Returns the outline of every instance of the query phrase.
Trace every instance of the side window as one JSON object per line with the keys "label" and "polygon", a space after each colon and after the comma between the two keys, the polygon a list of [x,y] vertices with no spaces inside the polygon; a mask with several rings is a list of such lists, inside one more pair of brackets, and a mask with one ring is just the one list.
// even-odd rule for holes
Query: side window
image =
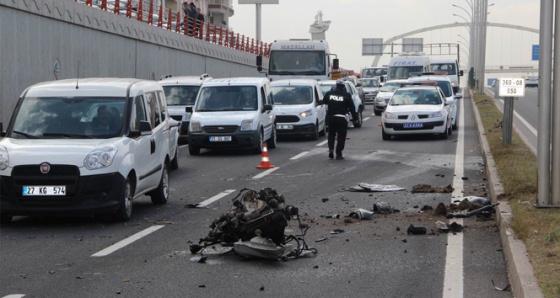
{"label": "side window", "polygon": [[262,101],[261,107],[261,111],[264,111],[264,105],[271,101],[270,97],[266,96],[266,94],[264,90],[264,87],[261,87],[260,89],[261,103]]}
{"label": "side window", "polygon": [[164,92],[158,91],[157,93],[157,97],[159,105],[161,111],[160,116],[161,114],[161,120],[163,121],[166,119],[167,111],[165,103],[165,97],[163,93]]}
{"label": "side window", "polygon": [[318,91],[316,86],[314,89],[314,100],[315,106],[318,106],[319,104],[318,102],[321,98],[320,99]]}
{"label": "side window", "polygon": [[144,104],[143,96],[138,96],[134,98],[134,102],[132,111],[131,122],[131,130],[139,130],[140,128],[140,124],[139,126],[140,121],[147,121],[146,108]]}
{"label": "side window", "polygon": [[152,92],[153,93],[146,93],[147,104],[148,104],[150,111],[150,120],[152,124],[152,127],[157,127],[161,122],[160,112],[156,94]]}

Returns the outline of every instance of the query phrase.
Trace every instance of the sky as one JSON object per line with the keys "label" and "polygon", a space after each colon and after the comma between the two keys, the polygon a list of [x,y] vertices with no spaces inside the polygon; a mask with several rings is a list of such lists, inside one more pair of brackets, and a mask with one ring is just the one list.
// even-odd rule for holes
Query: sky
{"label": "sky", "polygon": [[[331,22],[326,34],[331,52],[337,54],[342,68],[358,71],[364,67],[372,66],[374,56],[362,56],[362,38],[383,38],[384,41],[392,37],[422,28],[445,24],[461,23],[471,19],[467,12],[471,11],[469,4],[470,0],[278,0],[280,4],[262,4],[261,39],[265,42],[294,38],[312,38],[309,29],[319,11],[322,11],[322,20]],[[509,29],[488,27],[486,65],[494,67],[516,65],[523,66],[538,64],[531,59],[532,45],[539,42],[538,34]],[[540,0],[488,0],[489,6],[488,23],[502,23],[539,29],[540,9]],[[234,14],[230,19],[230,25],[234,31],[256,38],[256,6],[252,4],[238,4],[238,0],[233,0]],[[459,51],[460,55],[465,55],[469,33],[465,27],[457,27],[450,29],[437,30],[407,37],[422,37],[425,43],[458,43],[464,50]],[[387,64],[390,58],[388,54],[381,57],[379,64]],[[463,8],[452,7],[453,3]]]}

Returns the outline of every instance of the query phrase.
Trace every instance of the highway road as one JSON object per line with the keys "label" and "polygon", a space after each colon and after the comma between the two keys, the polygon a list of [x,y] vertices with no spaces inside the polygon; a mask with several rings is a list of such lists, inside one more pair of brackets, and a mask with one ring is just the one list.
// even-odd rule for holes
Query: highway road
{"label": "highway road", "polygon": [[[328,160],[325,136],[316,141],[293,139],[280,140],[276,149],[268,150],[273,169],[257,170],[262,156],[242,151],[202,151],[200,156],[190,156],[186,147],[181,148],[180,168],[170,174],[171,198],[167,205],[153,206],[148,196],[135,202],[133,219],[125,223],[105,223],[92,218],[41,218],[15,217],[11,224],[2,226],[0,230],[0,297],[304,297],[512,297],[511,292],[496,290],[509,284],[504,258],[495,220],[478,220],[474,217],[451,220],[465,225],[463,233],[439,233],[434,222],[448,220],[429,211],[420,211],[423,206],[436,207],[438,203],[448,204],[467,196],[489,196],[471,98],[467,97],[459,101],[459,129],[447,140],[429,136],[401,138],[382,142],[380,117],[371,115],[372,109],[368,106],[363,128],[350,128],[345,152],[346,160]],[[243,187],[258,190],[269,186],[285,196],[287,204],[299,207],[302,222],[311,226],[304,238],[309,246],[318,250],[318,255],[284,261],[244,259],[234,254],[209,254],[206,263],[193,262],[188,246],[208,234],[210,223],[230,207],[231,200]],[[335,214],[347,215],[358,208],[371,209],[376,202],[386,202],[401,212],[374,215],[372,220],[361,220],[348,217],[328,218],[324,216]],[[362,183],[403,186],[404,191],[382,192],[351,192],[344,189]],[[454,193],[412,193],[413,186],[422,183],[440,187],[451,185]],[[427,228],[427,235],[408,235],[406,231],[410,224]],[[291,220],[286,230],[286,234],[299,234],[297,221]],[[189,204],[204,202],[212,201],[207,208],[185,208]],[[342,233],[330,234],[340,228]]]}

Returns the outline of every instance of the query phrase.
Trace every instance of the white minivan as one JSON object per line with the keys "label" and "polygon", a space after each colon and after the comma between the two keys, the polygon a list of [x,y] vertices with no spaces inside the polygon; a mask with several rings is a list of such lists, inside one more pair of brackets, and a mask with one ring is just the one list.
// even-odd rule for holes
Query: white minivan
{"label": "white minivan", "polygon": [[270,84],[268,78],[250,77],[212,79],[204,82],[199,92],[194,106],[186,109],[192,113],[189,126],[188,138],[189,154],[198,155],[201,149],[238,148],[251,149],[256,153],[262,153],[265,141],[269,149],[276,148],[276,135],[275,116],[272,112],[273,108],[273,102]]}
{"label": "white minivan", "polygon": [[309,137],[313,140],[317,140],[319,136],[324,136],[326,132],[326,106],[322,103],[323,95],[319,84],[316,80],[308,79],[287,79],[283,80],[272,81],[271,86],[274,103],[274,107],[273,112],[276,117],[276,130],[279,136],[305,136]]}
{"label": "white minivan", "polygon": [[0,215],[2,222],[10,222],[13,216],[102,214],[121,221],[129,220],[132,215],[132,200],[148,194],[154,204],[166,204],[169,196],[168,169],[177,167],[177,132],[176,121],[169,118],[163,88],[155,81],[119,78],[81,78],[39,83],[29,87],[21,94],[6,132],[2,132],[0,142]]}

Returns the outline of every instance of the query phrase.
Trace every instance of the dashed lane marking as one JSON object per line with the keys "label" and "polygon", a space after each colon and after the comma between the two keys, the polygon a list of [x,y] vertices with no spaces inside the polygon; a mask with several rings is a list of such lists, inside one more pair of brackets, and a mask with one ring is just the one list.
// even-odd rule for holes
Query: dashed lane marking
{"label": "dashed lane marking", "polygon": [[93,257],[101,257],[106,256],[132,243],[158,230],[164,227],[166,225],[154,225],[135,234],[116,243],[90,256]]}
{"label": "dashed lane marking", "polygon": [[262,178],[275,171],[279,169],[279,167],[274,167],[276,168],[272,168],[265,171],[259,174],[252,177],[252,179],[258,179]]}
{"label": "dashed lane marking", "polygon": [[309,151],[305,151],[300,153],[299,154],[294,156],[289,159],[291,160],[296,160],[300,158],[309,153]]}
{"label": "dashed lane marking", "polygon": [[202,202],[197,205],[199,207],[205,207],[214,202],[234,192],[236,190],[234,189],[228,189]]}

